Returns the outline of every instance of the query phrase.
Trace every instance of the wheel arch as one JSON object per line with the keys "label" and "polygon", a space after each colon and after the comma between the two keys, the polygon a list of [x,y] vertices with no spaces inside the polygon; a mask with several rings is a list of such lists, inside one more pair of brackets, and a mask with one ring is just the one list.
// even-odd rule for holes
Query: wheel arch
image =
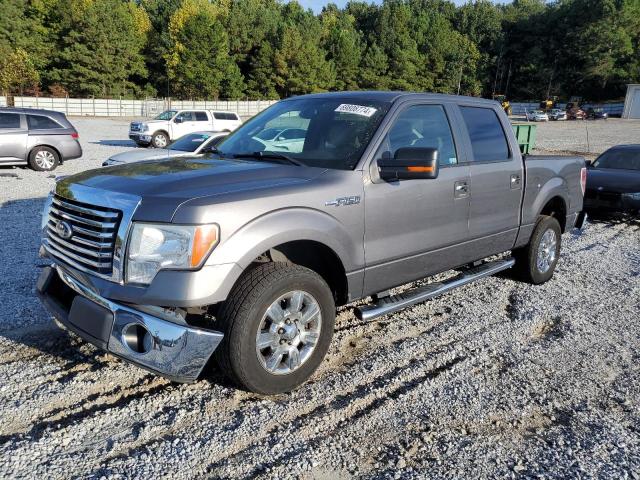
{"label": "wheel arch", "polygon": [[28,162],[30,159],[32,154],[36,148],[43,147],[49,148],[55,152],[58,158],[58,163],[62,163],[64,160],[58,148],[55,147],[51,145],[43,143],[40,143],[35,145],[30,148],[27,154],[26,159]]}
{"label": "wheel arch", "polygon": [[565,234],[566,228],[568,207],[565,199],[560,195],[555,195],[547,201],[538,214],[538,218],[543,215],[554,217],[559,223],[561,228],[561,232]]}

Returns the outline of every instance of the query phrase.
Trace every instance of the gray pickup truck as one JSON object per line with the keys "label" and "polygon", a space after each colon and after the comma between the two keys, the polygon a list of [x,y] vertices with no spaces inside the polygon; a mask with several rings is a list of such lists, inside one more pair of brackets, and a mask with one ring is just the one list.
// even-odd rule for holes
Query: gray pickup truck
{"label": "gray pickup truck", "polygon": [[[58,324],[114,355],[176,381],[193,381],[210,370],[205,366],[214,361],[240,388],[268,394],[290,391],[305,381],[321,363],[332,339],[336,307],[366,298],[354,310],[364,320],[388,314],[511,267],[522,280],[537,284],[550,280],[558,261],[562,234],[580,223],[586,174],[582,157],[522,156],[508,119],[497,102],[467,97],[386,92],[352,92],[301,96],[281,101],[244,124],[206,157],[152,161],[88,171],[60,180],[45,205],[41,254],[52,260],[39,277],[36,291]],[[439,280],[393,294],[392,288],[449,271]],[[279,132],[296,131],[293,140],[272,142]]]}

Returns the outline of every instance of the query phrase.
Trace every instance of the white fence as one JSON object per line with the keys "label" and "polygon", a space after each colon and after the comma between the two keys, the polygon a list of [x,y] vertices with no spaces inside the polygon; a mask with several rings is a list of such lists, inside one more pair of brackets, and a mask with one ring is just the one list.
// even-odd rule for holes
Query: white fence
{"label": "white fence", "polygon": [[[580,106],[585,111],[591,107],[601,107],[604,111],[610,115],[621,116],[624,109],[624,102],[619,103],[591,104],[587,103]],[[527,111],[531,112],[540,108],[540,103],[525,103],[515,102],[511,104],[513,115],[524,115]],[[564,110],[566,106],[565,102],[557,105],[556,107]]]}
{"label": "white fence", "polygon": [[[259,101],[222,100],[202,101],[197,101],[162,99],[128,100],[124,99],[91,99],[69,98],[25,97],[15,96],[14,101],[14,107],[33,108],[40,108],[62,112],[70,116],[139,117],[152,117],[167,109],[195,109],[233,111],[246,118],[254,115],[276,102],[267,100]],[[610,115],[621,116],[624,109],[624,103],[591,104],[584,104],[581,108],[601,107]],[[515,102],[511,104],[513,115],[523,115],[528,111],[539,109],[539,103],[529,103]],[[6,106],[8,100],[4,97],[0,97],[0,106]],[[558,104],[558,108],[564,109],[566,104]]]}
{"label": "white fence", "polygon": [[136,117],[150,117],[168,109],[197,109],[231,111],[238,113],[241,117],[249,117],[258,113],[274,103],[275,101],[188,101],[164,99],[129,100],[125,99],[92,99],[70,98],[26,97],[15,96],[14,101],[14,106],[24,108],[39,108],[62,112],[70,116]]}

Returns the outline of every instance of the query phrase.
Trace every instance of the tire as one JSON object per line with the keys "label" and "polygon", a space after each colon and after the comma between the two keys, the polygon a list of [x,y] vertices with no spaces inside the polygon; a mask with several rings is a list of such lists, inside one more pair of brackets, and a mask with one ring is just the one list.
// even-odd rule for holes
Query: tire
{"label": "tire", "polygon": [[152,137],[151,144],[156,148],[166,148],[169,144],[169,139],[168,135],[164,132],[160,131],[161,132],[156,132]]}
{"label": "tire", "polygon": [[[271,262],[260,265],[245,272],[232,290],[227,300],[216,317],[215,328],[224,332],[224,338],[215,353],[215,358],[223,373],[242,389],[261,394],[276,394],[288,392],[298,387],[310,377],[320,364],[325,356],[332,338],[335,319],[335,305],[332,293],[325,281],[314,271],[294,264]],[[265,347],[258,350],[258,335],[260,331]],[[297,367],[293,356],[287,352],[295,352],[299,363]],[[280,312],[284,312],[285,317],[277,321]],[[291,293],[303,292],[294,297]],[[318,314],[312,315],[317,308]]]}
{"label": "tire", "polygon": [[58,153],[52,148],[44,146],[37,146],[29,153],[28,163],[31,168],[36,171],[53,171],[60,163],[60,158]]}
{"label": "tire", "polygon": [[535,227],[528,245],[513,252],[516,262],[515,269],[522,280],[536,285],[544,283],[551,279],[554,273],[559,258],[561,247],[561,228],[558,220],[550,216],[541,216],[538,221]]}

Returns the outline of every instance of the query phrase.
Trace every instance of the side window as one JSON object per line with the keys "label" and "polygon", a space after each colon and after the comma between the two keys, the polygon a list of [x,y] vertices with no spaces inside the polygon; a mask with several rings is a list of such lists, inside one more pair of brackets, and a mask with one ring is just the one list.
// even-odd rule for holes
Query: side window
{"label": "side window", "polygon": [[503,129],[498,117],[493,109],[478,107],[460,107],[470,138],[473,152],[473,160],[477,162],[490,161],[504,161],[510,158],[508,143]]}
{"label": "side window", "polygon": [[182,112],[176,117],[179,118],[184,122],[193,121],[194,121],[194,117],[193,112],[192,112],[184,111],[186,112]]}
{"label": "side window", "polygon": [[20,129],[20,115],[13,113],[0,113],[0,129]]}
{"label": "side window", "polygon": [[33,115],[27,114],[27,120],[28,126],[30,130],[45,129],[59,129],[63,127],[53,120],[47,117],[39,115]]}
{"label": "side window", "polygon": [[214,118],[217,120],[225,120],[225,114],[221,112],[213,112]]}
{"label": "side window", "polygon": [[198,121],[202,121],[206,122],[208,121],[208,117],[206,113],[207,112],[195,112],[195,120]]}
{"label": "side window", "polygon": [[304,139],[306,135],[306,130],[298,129],[287,129],[282,132],[278,137],[279,140],[287,140],[300,139]]}
{"label": "side window", "polygon": [[399,148],[412,147],[434,148],[438,150],[439,162],[441,166],[453,165],[457,164],[457,155],[449,122],[443,107],[439,105],[417,105],[408,108],[399,115],[385,138],[379,151],[380,157],[394,158],[396,152]]}

